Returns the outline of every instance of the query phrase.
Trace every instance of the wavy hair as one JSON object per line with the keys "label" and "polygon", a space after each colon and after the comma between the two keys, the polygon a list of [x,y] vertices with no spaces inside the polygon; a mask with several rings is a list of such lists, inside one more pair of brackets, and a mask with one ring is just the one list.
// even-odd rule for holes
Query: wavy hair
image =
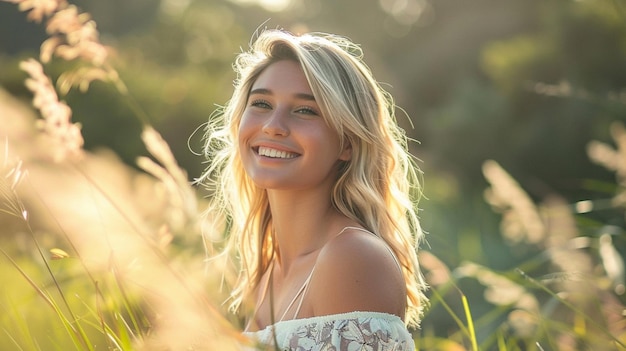
{"label": "wavy hair", "polygon": [[396,107],[391,97],[373,77],[370,70],[362,60],[363,54],[361,48],[344,37],[320,33],[311,33],[297,36],[281,30],[267,30],[260,33],[249,50],[238,55],[233,67],[237,75],[231,100],[211,116],[208,124],[204,151],[210,165],[200,179],[209,189],[210,205],[208,210],[212,218],[228,218],[221,227],[228,234],[223,253],[237,254],[227,256],[238,262],[237,277],[231,297],[231,309],[236,310],[249,299],[278,250],[272,240],[272,218],[265,190],[258,188],[245,173],[238,150],[237,133],[252,85],[267,66],[281,60],[293,60],[301,65],[325,121],[352,147],[352,158],[343,164],[332,192],[332,202],[337,210],[380,237],[389,245],[401,265],[407,288],[407,301],[406,324],[416,326],[419,322],[426,299],[423,292],[426,288],[417,259],[417,249],[423,236],[417,213],[417,201],[421,195],[420,172],[408,150],[407,138],[403,130],[397,125],[394,112]]}

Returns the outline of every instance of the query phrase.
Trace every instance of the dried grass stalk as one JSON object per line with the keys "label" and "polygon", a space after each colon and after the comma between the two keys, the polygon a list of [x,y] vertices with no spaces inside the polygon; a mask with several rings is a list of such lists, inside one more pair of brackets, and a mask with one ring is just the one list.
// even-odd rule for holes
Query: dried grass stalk
{"label": "dried grass stalk", "polygon": [[501,224],[503,235],[509,240],[514,243],[525,241],[533,244],[537,244],[543,241],[546,235],[546,230],[540,216],[538,209],[526,192],[520,186],[496,161],[488,160],[483,165],[483,174],[492,186],[485,193],[485,197],[488,203],[503,214],[503,219]]}
{"label": "dried grass stalk", "polygon": [[53,157],[55,161],[61,161],[70,158],[80,158],[82,155],[82,148],[84,141],[80,131],[81,127],[80,124],[71,122],[72,110],[65,102],[60,101],[53,86],[51,81],[44,72],[41,64],[36,60],[31,58],[20,63],[20,68],[28,73],[30,77],[25,82],[27,87],[33,94],[33,104],[41,113],[43,119],[38,121],[37,127],[50,137],[55,144],[56,148],[53,152]]}

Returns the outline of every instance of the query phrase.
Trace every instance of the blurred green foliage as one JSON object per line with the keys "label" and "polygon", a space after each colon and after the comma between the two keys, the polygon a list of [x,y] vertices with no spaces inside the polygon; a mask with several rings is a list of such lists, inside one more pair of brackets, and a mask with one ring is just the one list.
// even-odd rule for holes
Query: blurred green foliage
{"label": "blurred green foliage", "polygon": [[[546,3],[538,0],[504,2],[483,0],[470,2],[413,0],[409,1],[385,0],[364,4],[359,1],[291,1],[291,7],[274,14],[250,2],[147,0],[97,2],[83,0],[75,2],[92,15],[98,24],[104,41],[115,48],[121,73],[137,102],[174,148],[178,158],[193,178],[202,171],[202,160],[189,151],[186,140],[206,120],[215,107],[228,99],[233,75],[230,66],[236,53],[246,46],[257,28],[278,26],[297,31],[325,31],[346,35],[364,47],[367,61],[381,81],[388,84],[400,107],[407,111],[414,128],[405,119],[400,121],[420,144],[414,147],[428,174],[447,171],[469,188],[483,185],[478,166],[487,158],[496,158],[524,181],[539,182],[558,191],[578,191],[580,177],[608,177],[596,167],[590,167],[583,152],[585,143],[593,137],[606,138],[607,123],[624,115],[624,102],[618,98],[626,80],[626,69],[623,64],[626,54],[626,23],[621,2],[608,0]],[[134,130],[131,110],[110,99],[110,92],[97,87],[95,93],[66,97],[75,109],[75,118],[84,122],[87,147],[110,146],[130,163],[142,151],[130,133],[121,135],[110,131]],[[36,24],[15,21],[17,10],[1,3],[0,22],[12,25],[4,30],[22,34],[4,38],[2,44],[6,49],[0,82],[12,92],[23,93],[22,74],[15,74],[17,61],[11,59],[25,50],[35,53],[39,42],[32,33]],[[192,150],[199,151],[200,133],[192,137]]]}

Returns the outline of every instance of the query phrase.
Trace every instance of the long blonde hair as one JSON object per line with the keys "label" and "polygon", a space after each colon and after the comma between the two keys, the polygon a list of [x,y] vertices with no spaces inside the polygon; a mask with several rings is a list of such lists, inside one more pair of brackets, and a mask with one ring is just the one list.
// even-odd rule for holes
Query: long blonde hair
{"label": "long blonde hair", "polygon": [[397,125],[394,114],[395,106],[391,97],[377,82],[363,61],[361,48],[345,38],[330,34],[314,33],[297,36],[281,30],[267,30],[260,33],[249,51],[239,54],[234,65],[237,77],[232,98],[226,105],[211,116],[207,129],[205,151],[210,166],[200,179],[209,188],[211,204],[209,210],[211,217],[227,219],[221,228],[226,231],[227,239],[224,250],[232,260],[239,260],[237,279],[231,297],[231,307],[236,311],[243,302],[249,300],[277,251],[272,239],[272,218],[265,190],[256,187],[244,171],[238,150],[237,133],[251,87],[262,71],[272,63],[281,60],[292,60],[300,64],[326,121],[352,147],[352,159],[344,164],[332,192],[332,202],[337,210],[385,240],[400,262],[408,291],[406,319],[407,325],[418,325],[426,298],[423,293],[426,287],[418,264],[416,251],[423,236],[417,214],[417,201],[421,194],[419,170],[408,151],[407,138],[403,130]]}

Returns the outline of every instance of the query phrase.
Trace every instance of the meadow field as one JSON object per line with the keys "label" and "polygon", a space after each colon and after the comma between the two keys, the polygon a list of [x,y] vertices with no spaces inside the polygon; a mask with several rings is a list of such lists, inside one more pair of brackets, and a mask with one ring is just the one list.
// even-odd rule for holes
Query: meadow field
{"label": "meadow field", "polygon": [[[37,53],[1,57],[0,66],[14,68],[0,75],[0,350],[242,350],[242,344],[254,349],[240,334],[243,321],[229,313],[224,303],[232,279],[222,261],[214,258],[223,240],[216,228],[208,228],[204,204],[209,195],[192,179],[197,176],[181,165],[174,145],[157,130],[169,131],[150,115],[156,111],[147,98],[136,98],[134,78],[124,80],[129,66],[121,49],[102,43],[96,22],[83,9],[64,1],[1,0],[12,5],[16,13],[46,31]],[[484,186],[464,197],[463,182],[451,179],[445,171],[428,171],[430,157],[424,161],[425,199],[420,203],[429,240],[418,253],[429,286],[429,304],[420,328],[412,331],[417,350],[567,350],[626,350],[626,275],[625,268],[626,160],[625,89],[606,97],[620,112],[608,123],[593,126],[608,138],[586,140],[584,150],[561,151],[561,158],[582,158],[611,176],[595,179],[584,174],[580,192],[573,196],[556,191],[537,192],[536,183],[520,181],[498,159],[485,157],[475,164]],[[112,148],[91,146],[87,131],[96,120],[76,115],[91,113],[80,101],[94,99],[93,90],[106,91],[104,104],[124,106],[134,121],[107,132],[111,138],[134,139],[144,154],[129,158]],[[566,83],[533,85],[534,93],[545,97],[582,95]],[[1,81],[9,77],[20,82],[21,89],[9,89]],[[102,112],[92,106],[94,117]],[[190,140],[177,140],[186,147]]]}

